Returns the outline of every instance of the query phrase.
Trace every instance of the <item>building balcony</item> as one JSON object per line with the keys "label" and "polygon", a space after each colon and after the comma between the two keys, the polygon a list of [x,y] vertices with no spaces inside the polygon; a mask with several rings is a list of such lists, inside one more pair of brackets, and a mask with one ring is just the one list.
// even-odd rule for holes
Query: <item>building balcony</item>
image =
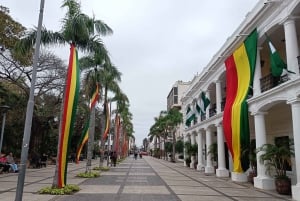
{"label": "building balcony", "polygon": [[279,77],[273,77],[272,74],[270,74],[266,76],[261,78],[260,81],[261,88],[261,92],[263,92],[271,89],[289,80],[289,78],[287,74],[284,75]]}

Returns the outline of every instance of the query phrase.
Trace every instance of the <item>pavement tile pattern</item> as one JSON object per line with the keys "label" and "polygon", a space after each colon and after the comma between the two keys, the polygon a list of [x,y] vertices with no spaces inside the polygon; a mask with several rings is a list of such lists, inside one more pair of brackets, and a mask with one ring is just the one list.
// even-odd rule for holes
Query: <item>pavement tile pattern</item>
{"label": "pavement tile pattern", "polygon": [[[55,166],[50,165],[45,168],[37,169],[27,169],[26,174],[23,195],[23,201],[181,201],[251,201],[292,201],[291,196],[283,196],[278,194],[274,191],[265,191],[254,188],[252,184],[248,183],[238,183],[232,182],[230,178],[218,178],[213,175],[208,176],[203,173],[190,168],[184,167],[182,163],[171,163],[167,161],[147,156],[136,160],[132,157],[129,157],[115,167],[111,167],[109,171],[105,172],[100,172],[101,176],[97,178],[85,179],[76,177],[77,173],[85,171],[85,161],[78,164],[69,163],[68,167],[67,184],[78,184],[81,190],[75,194],[71,195],[58,196],[54,195],[41,195],[36,192],[43,187],[52,185]],[[0,175],[0,201],[12,201],[15,199],[17,179],[17,174],[11,173]],[[95,167],[99,165],[99,160],[92,160],[92,166]]]}

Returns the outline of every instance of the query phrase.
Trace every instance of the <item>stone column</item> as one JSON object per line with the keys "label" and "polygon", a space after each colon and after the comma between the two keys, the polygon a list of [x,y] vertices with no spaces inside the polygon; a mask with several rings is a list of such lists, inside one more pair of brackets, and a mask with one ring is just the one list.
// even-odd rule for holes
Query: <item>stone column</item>
{"label": "stone column", "polygon": [[295,21],[294,19],[288,18],[284,23],[285,40],[286,48],[286,54],[287,66],[288,70],[289,70],[296,73],[297,74],[291,74],[288,76],[292,78],[294,77],[298,77],[299,75],[299,68],[297,58],[298,55],[299,57],[299,49],[298,45],[296,28]]}
{"label": "stone column", "polygon": [[218,124],[217,127],[217,135],[218,153],[218,169],[216,171],[216,176],[219,177],[229,177],[229,172],[226,168],[225,157],[224,138],[223,128],[222,124]]}
{"label": "stone column", "polygon": [[217,114],[221,113],[221,107],[222,95],[221,82],[222,81],[218,80],[216,82],[216,110]]}
{"label": "stone column", "polygon": [[295,158],[295,171],[293,171],[296,177],[296,184],[294,185],[292,185],[292,195],[293,199],[298,200],[300,200],[300,131],[299,133],[300,129],[300,100],[298,99],[296,99],[287,103],[291,104],[292,113],[293,131]]}
{"label": "stone column", "polygon": [[191,133],[190,137],[191,139],[191,144],[194,145],[195,143],[195,133]]}
{"label": "stone column", "polygon": [[214,168],[212,164],[211,154],[208,153],[209,148],[212,143],[212,133],[211,128],[207,128],[206,131],[206,145],[207,149],[206,150],[207,160],[205,169],[205,173],[207,174],[211,174],[215,172]]}
{"label": "stone column", "polygon": [[[191,158],[190,168],[194,168],[195,163],[196,161],[196,157],[192,155]],[[191,135],[191,145],[194,145],[195,143],[195,135],[194,131]]]}
{"label": "stone column", "polygon": [[[257,177],[254,177],[254,187],[262,189],[271,190],[275,189],[274,179],[266,175],[266,168],[264,164],[260,163],[260,156],[263,152],[258,152],[256,158],[257,156]],[[256,148],[258,148],[267,143],[266,138],[265,120],[264,117],[265,114],[261,112],[258,112],[254,114],[255,131],[256,139]]]}
{"label": "stone column", "polygon": [[263,48],[259,47],[257,49],[257,56],[255,70],[254,74],[253,89],[253,96],[259,96],[257,95],[261,94],[261,87],[260,83],[261,75],[261,65],[260,50]]}
{"label": "stone column", "polygon": [[203,133],[204,132],[200,131],[199,130],[197,138],[198,148],[198,161],[197,170],[202,171],[204,170],[205,166],[204,162],[203,161]]}

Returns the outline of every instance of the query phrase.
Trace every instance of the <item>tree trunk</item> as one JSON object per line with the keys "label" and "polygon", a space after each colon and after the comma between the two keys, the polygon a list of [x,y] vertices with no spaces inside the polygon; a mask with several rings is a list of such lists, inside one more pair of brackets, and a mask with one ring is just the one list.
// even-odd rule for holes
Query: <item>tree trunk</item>
{"label": "tree trunk", "polygon": [[101,131],[100,142],[101,142],[100,147],[100,158],[99,167],[103,167],[104,161],[104,151],[105,143],[105,139],[103,139],[103,137],[105,129],[105,119],[106,121],[105,116],[107,116],[103,113],[101,117],[101,126],[100,133]]}
{"label": "tree trunk", "polygon": [[176,162],[175,159],[175,152],[176,154],[175,150],[176,140],[175,132],[176,131],[172,132],[172,139],[173,137],[172,144],[172,162]]}
{"label": "tree trunk", "polygon": [[93,107],[91,111],[90,117],[90,121],[88,137],[88,145],[87,158],[86,169],[86,173],[91,173],[91,163],[92,155],[94,148],[94,140],[95,124],[95,107]]}

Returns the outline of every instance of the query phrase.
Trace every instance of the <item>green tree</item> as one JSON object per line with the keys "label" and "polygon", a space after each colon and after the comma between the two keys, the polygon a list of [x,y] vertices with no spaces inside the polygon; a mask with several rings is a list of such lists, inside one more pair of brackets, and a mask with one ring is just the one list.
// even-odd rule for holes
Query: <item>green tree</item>
{"label": "green tree", "polygon": [[184,148],[184,144],[182,140],[177,140],[175,145],[175,149],[176,153],[183,153]]}
{"label": "green tree", "polygon": [[[112,31],[110,27],[101,21],[90,17],[86,14],[82,13],[80,4],[75,0],[64,0],[62,6],[63,7],[68,9],[64,18],[63,18],[61,31],[57,32],[49,31],[44,28],[41,33],[41,43],[45,45],[49,45],[58,44],[60,45],[71,44],[71,46],[77,47],[79,50],[93,52],[98,52],[102,54],[108,54],[99,36],[101,35],[103,36],[112,33]],[[36,30],[32,30],[27,33],[26,37],[16,44],[16,48],[18,55],[23,54],[29,51],[35,43],[36,37]],[[56,168],[55,176],[53,182],[53,187],[61,187],[58,182],[58,168]],[[61,142],[57,143],[61,145]]]}
{"label": "green tree", "polygon": [[171,131],[172,135],[172,162],[175,162],[175,157],[176,149],[175,151],[176,141],[176,131],[178,126],[183,122],[183,118],[182,114],[179,110],[178,108],[173,108],[169,110],[167,116],[167,125],[169,130]]}

